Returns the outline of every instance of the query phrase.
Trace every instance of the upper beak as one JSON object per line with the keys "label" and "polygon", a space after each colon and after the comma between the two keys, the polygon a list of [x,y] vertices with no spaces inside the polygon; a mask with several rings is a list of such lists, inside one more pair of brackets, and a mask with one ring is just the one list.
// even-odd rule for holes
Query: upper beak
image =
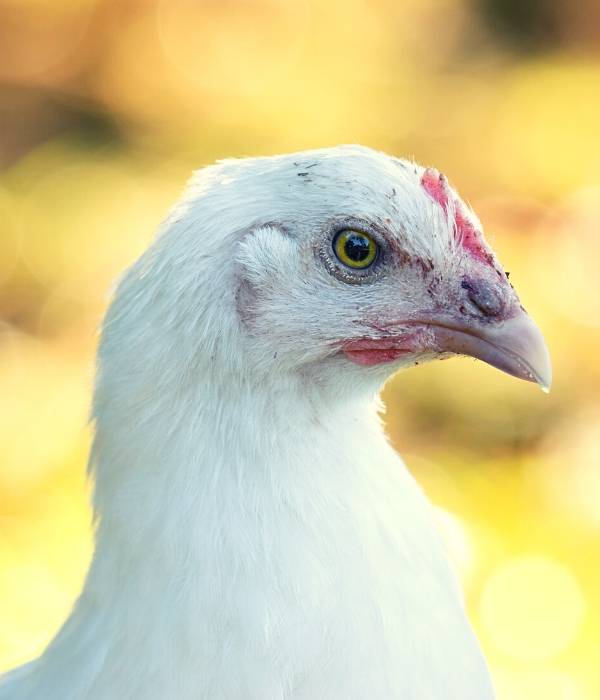
{"label": "upper beak", "polygon": [[488,323],[474,323],[462,322],[456,323],[441,321],[434,321],[427,324],[433,333],[433,344],[439,352],[449,352],[474,357],[516,377],[539,384],[544,391],[548,392],[552,382],[552,371],[549,353],[541,332],[536,324],[526,312],[519,310],[517,315],[505,320]]}

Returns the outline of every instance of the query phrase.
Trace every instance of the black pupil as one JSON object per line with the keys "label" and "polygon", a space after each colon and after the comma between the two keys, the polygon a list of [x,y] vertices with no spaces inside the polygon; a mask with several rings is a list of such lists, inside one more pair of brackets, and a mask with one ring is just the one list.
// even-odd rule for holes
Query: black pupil
{"label": "black pupil", "polygon": [[370,253],[370,243],[369,239],[358,234],[352,234],[345,240],[344,250],[349,259],[355,262],[361,262],[367,259]]}

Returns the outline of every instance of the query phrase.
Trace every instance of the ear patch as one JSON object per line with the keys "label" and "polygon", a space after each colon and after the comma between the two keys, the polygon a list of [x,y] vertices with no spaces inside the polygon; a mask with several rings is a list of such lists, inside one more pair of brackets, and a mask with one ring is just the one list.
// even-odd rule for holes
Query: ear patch
{"label": "ear patch", "polygon": [[236,257],[236,276],[237,280],[236,301],[238,313],[244,325],[250,328],[254,327],[258,318],[274,296],[278,296],[285,285],[285,280],[292,279],[297,272],[297,242],[290,238],[280,226],[270,223],[245,231],[239,242]]}
{"label": "ear patch", "polygon": [[421,178],[421,185],[430,197],[440,205],[445,213],[448,214],[449,205],[451,201],[453,211],[455,236],[458,243],[473,257],[491,266],[494,264],[493,255],[486,245],[481,232],[474,225],[463,202],[453,195],[445,176],[434,168],[426,168]]}

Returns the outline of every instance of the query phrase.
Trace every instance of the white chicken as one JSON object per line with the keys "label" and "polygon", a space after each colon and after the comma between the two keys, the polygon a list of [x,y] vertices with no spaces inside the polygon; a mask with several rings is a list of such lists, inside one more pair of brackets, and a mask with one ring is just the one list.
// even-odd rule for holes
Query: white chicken
{"label": "white chicken", "polygon": [[524,310],[484,237],[477,219],[438,172],[358,146],[345,146],[275,157],[225,161],[197,172],[153,243],[121,280],[102,329],[94,403],[95,438],[90,460],[97,528],[95,555],[82,593],[65,625],[40,658],[6,675],[0,683],[0,700],[490,700],[495,695],[485,661],[470,625],[428,502],[382,433],[373,399],[383,382],[398,369],[453,354],[466,354],[548,388],[551,364],[541,334]]}

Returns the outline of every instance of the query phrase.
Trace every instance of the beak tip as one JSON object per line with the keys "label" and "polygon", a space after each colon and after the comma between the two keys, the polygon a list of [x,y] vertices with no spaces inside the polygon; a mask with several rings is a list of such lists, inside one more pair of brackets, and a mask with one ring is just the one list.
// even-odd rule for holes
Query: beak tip
{"label": "beak tip", "polygon": [[543,393],[548,394],[550,393],[552,382],[552,378],[548,377],[542,378],[540,377],[535,380]]}
{"label": "beak tip", "polygon": [[545,356],[542,369],[537,373],[535,378],[542,391],[546,394],[549,394],[552,384],[553,379],[552,372],[552,367],[549,353],[544,343]]}
{"label": "beak tip", "polygon": [[538,327],[529,316],[525,315],[519,319],[515,319],[515,344],[520,345],[518,353],[522,361],[526,364],[531,381],[537,383],[541,390],[548,395],[550,391],[553,378],[552,365],[549,351],[542,334]]}

